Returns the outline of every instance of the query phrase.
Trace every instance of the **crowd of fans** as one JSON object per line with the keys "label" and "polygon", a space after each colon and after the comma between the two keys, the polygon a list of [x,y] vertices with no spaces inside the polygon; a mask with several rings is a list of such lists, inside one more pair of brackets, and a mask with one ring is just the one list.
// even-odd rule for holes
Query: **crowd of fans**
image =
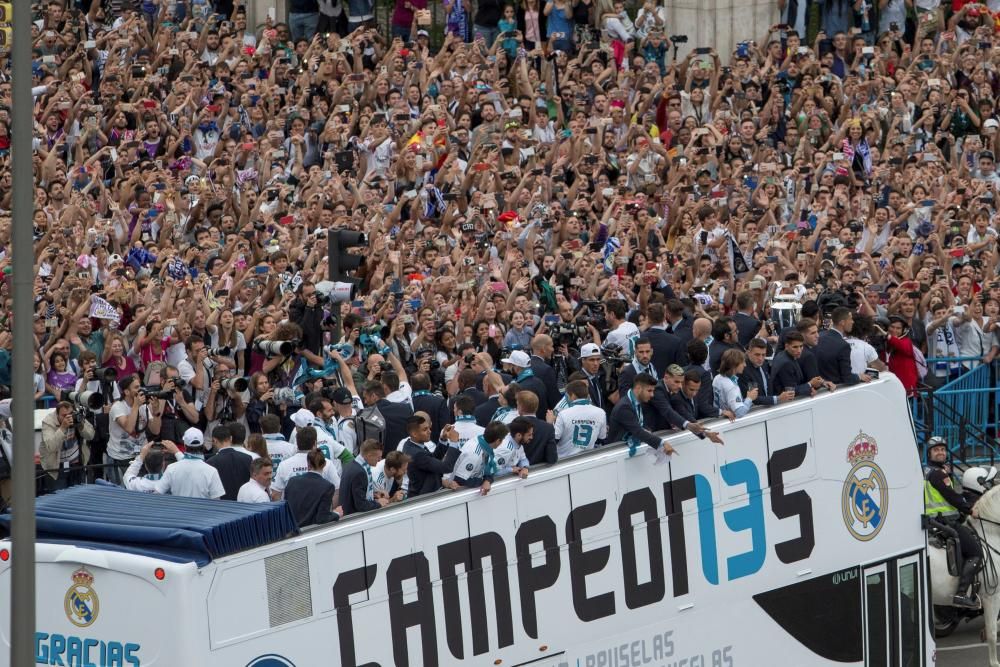
{"label": "crowd of fans", "polygon": [[[43,422],[40,463],[45,491],[99,477],[147,490],[176,491],[182,465],[207,496],[264,500],[302,487],[310,508],[335,486],[345,511],[361,511],[441,488],[474,485],[486,492],[493,478],[610,442],[646,443],[659,459],[672,450],[658,429],[684,428],[721,442],[697,422],[871,379],[867,369],[892,370],[912,393],[920,384],[939,385],[998,354],[1000,302],[997,241],[1000,51],[992,9],[977,3],[782,3],[783,24],[723,55],[680,34],[656,0],[628,7],[618,0],[445,1],[445,25],[433,25],[426,0],[397,0],[388,35],[376,28],[371,0],[290,0],[287,23],[271,15],[253,27],[240,0],[53,0],[34,3],[36,395],[59,407]],[[358,289],[347,297],[330,282],[327,232],[333,228],[366,233]],[[9,75],[0,89],[0,207],[10,209]],[[9,385],[9,309],[0,321],[0,384]],[[10,218],[0,218],[0,237],[9,250]],[[332,520],[335,513],[302,511],[310,521]]]}

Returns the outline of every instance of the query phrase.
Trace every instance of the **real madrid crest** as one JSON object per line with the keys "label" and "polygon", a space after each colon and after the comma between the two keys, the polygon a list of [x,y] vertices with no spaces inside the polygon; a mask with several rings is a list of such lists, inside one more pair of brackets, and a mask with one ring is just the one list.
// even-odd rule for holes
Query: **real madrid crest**
{"label": "real madrid crest", "polygon": [[79,627],[88,627],[96,621],[99,613],[99,600],[96,592],[92,587],[94,576],[82,566],[72,574],[73,585],[69,588],[64,599],[65,612],[70,622]]}
{"label": "real madrid crest", "polygon": [[852,441],[847,451],[847,460],[852,466],[844,484],[842,496],[842,511],[845,525],[852,536],[861,541],[871,540],[879,533],[885,521],[889,505],[889,489],[884,473],[875,462],[878,452],[877,444],[871,436],[859,432],[858,436]]}

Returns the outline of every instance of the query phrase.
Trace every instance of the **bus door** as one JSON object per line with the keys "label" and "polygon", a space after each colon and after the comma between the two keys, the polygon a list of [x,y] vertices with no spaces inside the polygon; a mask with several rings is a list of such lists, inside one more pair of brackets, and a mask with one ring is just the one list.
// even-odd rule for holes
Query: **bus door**
{"label": "bus door", "polygon": [[917,554],[863,567],[863,617],[865,667],[919,667],[923,664],[922,629],[922,574]]}

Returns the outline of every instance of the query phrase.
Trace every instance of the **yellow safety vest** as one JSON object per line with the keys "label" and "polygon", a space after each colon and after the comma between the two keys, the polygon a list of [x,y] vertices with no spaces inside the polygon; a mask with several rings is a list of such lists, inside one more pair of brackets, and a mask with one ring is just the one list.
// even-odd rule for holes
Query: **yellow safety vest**
{"label": "yellow safety vest", "polygon": [[925,514],[931,517],[940,517],[959,516],[958,510],[948,502],[940,492],[931,485],[929,481],[925,480],[924,487],[924,492]]}

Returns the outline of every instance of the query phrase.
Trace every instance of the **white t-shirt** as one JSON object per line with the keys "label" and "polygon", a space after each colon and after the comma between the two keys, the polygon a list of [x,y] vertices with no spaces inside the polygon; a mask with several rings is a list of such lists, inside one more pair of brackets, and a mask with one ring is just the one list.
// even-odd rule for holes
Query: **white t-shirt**
{"label": "white t-shirt", "polygon": [[406,403],[413,409],[412,398],[412,390],[409,384],[405,382],[401,382],[398,389],[392,392],[386,396],[386,400],[393,403]]}
{"label": "white t-shirt", "polygon": [[155,488],[156,493],[195,498],[221,498],[225,493],[218,471],[200,458],[185,456],[183,459],[169,466],[160,480],[156,481]]}
{"label": "white t-shirt", "polygon": [[558,413],[554,427],[558,458],[562,459],[595,448],[598,440],[607,437],[607,421],[605,411],[594,405],[588,400],[584,399],[580,401],[573,401]]}
{"label": "white t-shirt", "polygon": [[127,417],[131,412],[131,407],[124,401],[117,401],[112,406],[109,413],[109,438],[107,452],[111,458],[121,461],[129,460],[136,456],[146,441],[145,430],[149,422],[148,406],[140,406],[136,424],[135,434],[131,434],[122,429],[117,420],[121,417]]}
{"label": "white t-shirt", "polygon": [[637,326],[633,323],[629,321],[625,321],[616,328],[608,333],[605,343],[607,345],[616,345],[620,346],[625,356],[631,358],[633,352],[634,342],[640,337],[640,332]]}
{"label": "white t-shirt", "polygon": [[245,484],[241,486],[238,492],[237,501],[245,503],[265,503],[271,501],[268,493],[255,479],[251,478]]}
{"label": "white t-shirt", "polygon": [[[299,452],[282,461],[277,470],[272,483],[272,489],[283,493],[289,479],[308,472],[307,452]],[[339,470],[328,464],[321,473],[323,477],[339,488],[340,480]]]}
{"label": "white t-shirt", "polygon": [[851,348],[851,367],[852,373],[859,375],[865,372],[871,363],[879,358],[875,349],[870,344],[863,340],[852,337],[845,337]]}
{"label": "white t-shirt", "polygon": [[[323,453],[327,460],[335,466],[338,479],[341,473],[342,465],[339,458],[346,448],[345,445],[337,440],[321,426],[314,422],[313,427],[315,429],[317,437],[316,447]],[[297,429],[292,432],[290,441],[292,445],[296,445],[296,441]]]}

